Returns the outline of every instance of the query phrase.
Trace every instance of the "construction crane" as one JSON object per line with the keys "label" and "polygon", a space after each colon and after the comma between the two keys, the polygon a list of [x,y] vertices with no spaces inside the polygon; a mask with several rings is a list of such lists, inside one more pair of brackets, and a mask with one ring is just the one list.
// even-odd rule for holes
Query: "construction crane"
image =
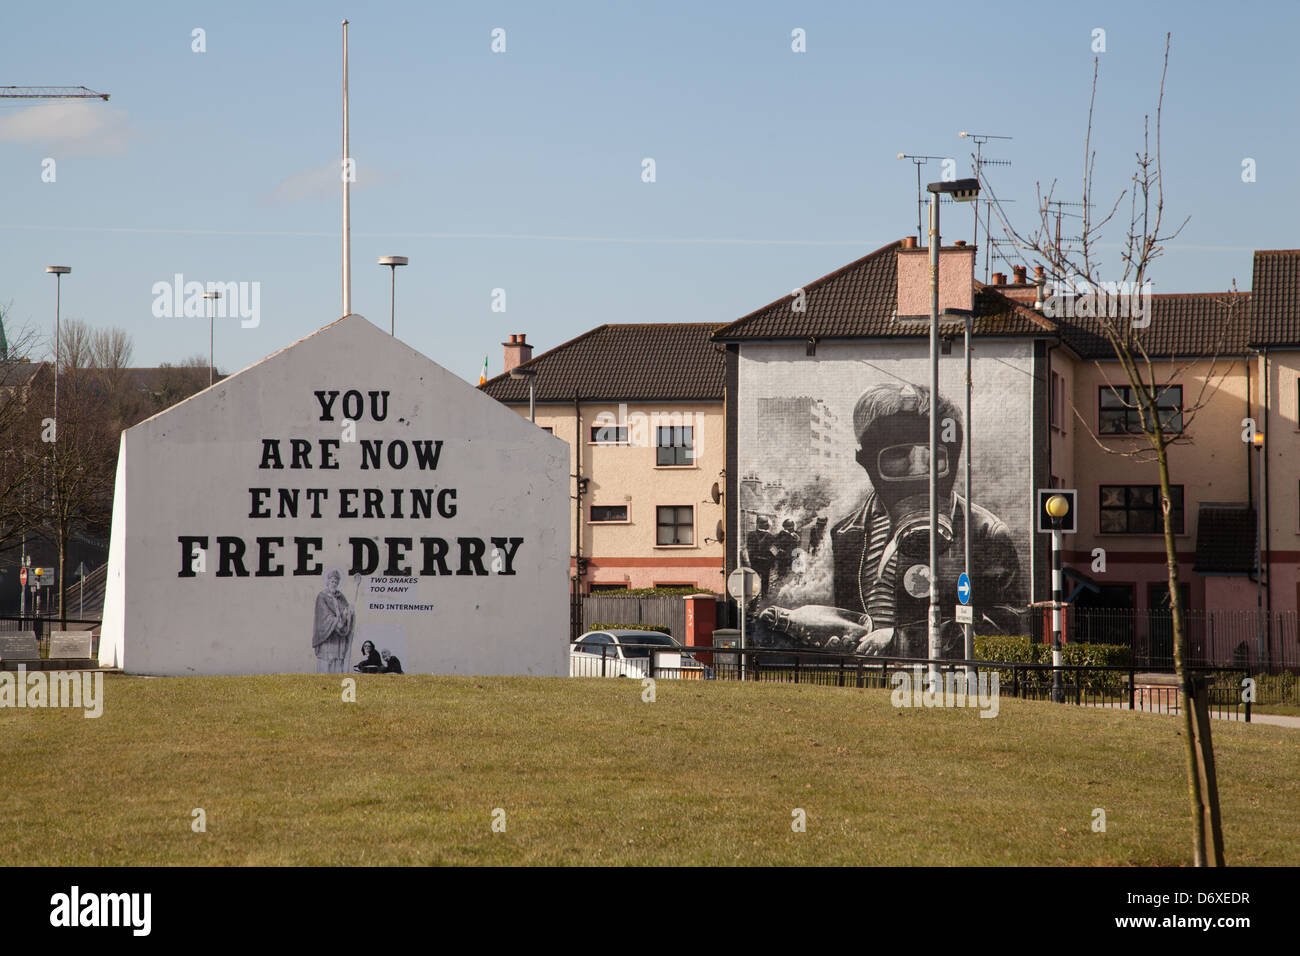
{"label": "construction crane", "polygon": [[109,94],[96,92],[84,86],[0,86],[0,98],[23,99],[87,99],[96,98],[109,101]]}

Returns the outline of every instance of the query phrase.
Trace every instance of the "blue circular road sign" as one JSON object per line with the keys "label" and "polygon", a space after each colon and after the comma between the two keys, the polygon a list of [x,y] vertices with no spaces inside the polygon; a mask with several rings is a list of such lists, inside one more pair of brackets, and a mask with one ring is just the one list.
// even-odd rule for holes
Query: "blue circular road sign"
{"label": "blue circular road sign", "polygon": [[959,577],[957,587],[957,593],[959,599],[963,605],[969,605],[971,597],[971,584],[970,579],[967,573],[963,572]]}

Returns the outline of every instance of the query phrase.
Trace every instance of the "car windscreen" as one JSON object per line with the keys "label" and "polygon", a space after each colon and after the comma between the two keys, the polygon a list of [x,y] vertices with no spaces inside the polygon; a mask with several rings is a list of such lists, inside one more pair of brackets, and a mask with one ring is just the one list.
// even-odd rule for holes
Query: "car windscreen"
{"label": "car windscreen", "polygon": [[[619,642],[623,649],[624,656],[628,658],[644,658],[648,657],[652,648],[663,647],[674,648],[678,646],[671,638],[665,635],[655,634],[648,632],[644,635],[630,636],[623,636],[619,638]],[[650,645],[648,646],[635,646],[637,645]]]}

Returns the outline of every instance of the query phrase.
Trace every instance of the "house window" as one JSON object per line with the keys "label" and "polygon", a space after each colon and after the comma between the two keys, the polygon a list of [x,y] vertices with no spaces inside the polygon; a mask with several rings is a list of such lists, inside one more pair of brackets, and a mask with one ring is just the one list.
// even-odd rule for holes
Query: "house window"
{"label": "house window", "polygon": [[[1100,490],[1099,512],[1100,518],[1100,532],[1104,534],[1150,534],[1163,533],[1160,487],[1156,485],[1101,485]],[[1184,502],[1183,485],[1171,486],[1172,520],[1174,533],[1182,535],[1184,528]]]}
{"label": "house window", "polygon": [[590,523],[615,522],[626,522],[628,518],[628,509],[626,505],[604,506],[592,505],[590,511]]}
{"label": "house window", "polygon": [[692,545],[694,536],[693,525],[693,506],[658,506],[657,511],[657,545],[665,546],[678,545]]}
{"label": "house window", "polygon": [[554,430],[553,427],[547,426],[540,426],[543,431],[549,434],[554,434]]}
{"label": "house window", "polygon": [[[629,590],[627,583],[592,583],[590,586],[590,593],[615,592],[621,592]],[[595,653],[599,653],[598,649]],[[601,643],[608,643],[606,641]]]}
{"label": "house window", "polygon": [[[1131,386],[1099,386],[1099,434],[1109,435],[1142,434],[1143,412]],[[1170,385],[1157,391],[1157,408],[1164,432],[1168,434],[1180,434],[1183,428],[1182,405],[1182,386]]]}
{"label": "house window", "polygon": [[615,425],[599,425],[591,427],[591,444],[622,445],[628,444],[628,429],[626,425],[619,426]]}
{"label": "house window", "polygon": [[1064,394],[1064,378],[1060,373],[1053,371],[1051,375],[1051,382],[1049,392],[1049,422],[1051,427],[1061,431],[1064,430],[1065,405]]}
{"label": "house window", "polygon": [[688,466],[694,464],[693,426],[658,426],[656,440],[658,466]]}

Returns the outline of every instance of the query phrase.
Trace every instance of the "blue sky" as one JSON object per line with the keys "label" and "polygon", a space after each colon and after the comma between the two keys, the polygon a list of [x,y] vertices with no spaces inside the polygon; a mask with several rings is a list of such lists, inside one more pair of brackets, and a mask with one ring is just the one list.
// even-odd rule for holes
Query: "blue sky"
{"label": "blue sky", "polygon": [[[112,95],[59,114],[31,115],[16,101],[0,101],[0,303],[11,304],[10,326],[30,323],[53,335],[54,287],[44,265],[72,265],[63,285],[63,315],[129,330],[140,366],[207,353],[207,320],[153,317],[153,283],[185,279],[261,283],[261,325],[218,321],[217,366],[232,372],[306,335],[340,315],[340,190],[331,182],[340,151],[340,20],[351,19],[353,310],[387,326],[389,272],[374,259],[396,253],[412,260],[398,275],[398,336],[454,372],[475,381],[486,353],[493,375],[501,370],[501,341],[519,331],[544,350],[605,321],[728,321],[915,229],[915,169],[898,151],[951,156],[968,175],[970,146],[958,130],[1013,136],[985,153],[1014,163],[987,173],[1022,228],[1033,225],[1037,185],[1059,177],[1061,198],[1078,199],[1095,27],[1105,29],[1095,134],[1099,198],[1126,188],[1145,115],[1155,104],[1165,32],[1174,33],[1163,140],[1169,218],[1192,217],[1153,275],[1157,292],[1249,288],[1252,249],[1295,247],[1293,167],[1300,145],[1295,118],[1297,3],[1267,2],[1229,9],[1214,3],[967,4],[785,3],[312,3],[8,5],[0,20],[1,85],[83,84]],[[971,212],[945,209],[945,238],[971,238]],[[792,29],[806,30],[807,53],[791,52]],[[492,29],[506,30],[506,53],[490,51]],[[42,159],[56,159],[56,182],[41,182]],[[206,30],[206,53],[191,52],[193,28]],[[1257,161],[1257,182],[1241,182],[1245,157]],[[641,182],[643,158],[655,159],[656,183]],[[506,290],[506,312],[491,311],[496,288]]]}

